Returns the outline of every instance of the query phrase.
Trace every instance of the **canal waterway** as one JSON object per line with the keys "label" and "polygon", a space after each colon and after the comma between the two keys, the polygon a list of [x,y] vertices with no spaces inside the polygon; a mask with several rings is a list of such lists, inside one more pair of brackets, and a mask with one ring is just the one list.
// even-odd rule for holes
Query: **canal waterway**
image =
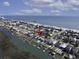
{"label": "canal waterway", "polygon": [[27,42],[25,42],[22,40],[23,39],[18,37],[14,35],[13,36],[11,32],[2,27],[0,27],[0,31],[2,31],[5,35],[9,37],[10,41],[19,48],[25,50],[23,51],[27,51],[35,55],[40,59],[56,59],[54,58],[46,52],[43,52],[42,49],[39,49],[31,45]]}

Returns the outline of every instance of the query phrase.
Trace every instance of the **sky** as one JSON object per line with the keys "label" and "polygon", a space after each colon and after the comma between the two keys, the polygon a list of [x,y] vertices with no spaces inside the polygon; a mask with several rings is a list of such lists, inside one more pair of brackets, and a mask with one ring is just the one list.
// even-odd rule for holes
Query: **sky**
{"label": "sky", "polygon": [[79,16],[79,0],[0,0],[0,15],[41,15],[56,16]]}

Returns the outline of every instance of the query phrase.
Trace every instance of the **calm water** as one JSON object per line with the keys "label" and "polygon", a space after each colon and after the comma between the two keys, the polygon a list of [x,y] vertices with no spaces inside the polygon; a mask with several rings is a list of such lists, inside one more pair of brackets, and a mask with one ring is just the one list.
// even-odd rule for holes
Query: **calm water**
{"label": "calm water", "polygon": [[10,20],[15,19],[13,20],[17,20],[30,21],[37,21],[39,23],[51,25],[62,27],[74,29],[79,29],[79,17],[77,16],[72,17],[74,16],[6,16],[4,17]]}

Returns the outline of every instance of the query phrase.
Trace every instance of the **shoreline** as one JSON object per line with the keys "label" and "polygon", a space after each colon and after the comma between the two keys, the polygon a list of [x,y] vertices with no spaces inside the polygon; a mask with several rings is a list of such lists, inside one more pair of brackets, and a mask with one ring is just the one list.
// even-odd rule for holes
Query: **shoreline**
{"label": "shoreline", "polygon": [[[55,26],[43,24],[31,22],[26,22],[30,24],[41,25],[45,27],[52,27],[58,29],[66,30],[70,30],[75,32],[79,32],[79,30],[75,29],[73,29],[62,27]],[[24,22],[23,20],[22,22]]]}
{"label": "shoreline", "polygon": [[69,28],[60,26],[56,26],[47,24],[48,25],[45,24],[36,22],[36,23],[31,21],[30,19],[30,21],[22,20],[10,19],[12,20],[5,20],[8,19],[4,17],[0,17],[1,18],[5,21],[15,21],[27,23],[37,24],[40,25],[52,27],[59,29],[62,28],[60,29],[66,30],[70,30],[75,32],[79,32],[79,29],[73,28]]}

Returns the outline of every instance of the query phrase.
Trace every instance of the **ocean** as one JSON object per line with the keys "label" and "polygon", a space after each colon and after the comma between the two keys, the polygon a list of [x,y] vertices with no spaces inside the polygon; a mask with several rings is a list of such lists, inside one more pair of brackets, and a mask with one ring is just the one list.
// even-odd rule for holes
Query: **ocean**
{"label": "ocean", "polygon": [[77,16],[4,16],[6,19],[11,20],[19,20],[20,22],[20,20],[29,22],[32,21],[36,21],[38,23],[49,25],[60,27],[68,28],[71,29],[75,29],[79,30],[79,17]]}

